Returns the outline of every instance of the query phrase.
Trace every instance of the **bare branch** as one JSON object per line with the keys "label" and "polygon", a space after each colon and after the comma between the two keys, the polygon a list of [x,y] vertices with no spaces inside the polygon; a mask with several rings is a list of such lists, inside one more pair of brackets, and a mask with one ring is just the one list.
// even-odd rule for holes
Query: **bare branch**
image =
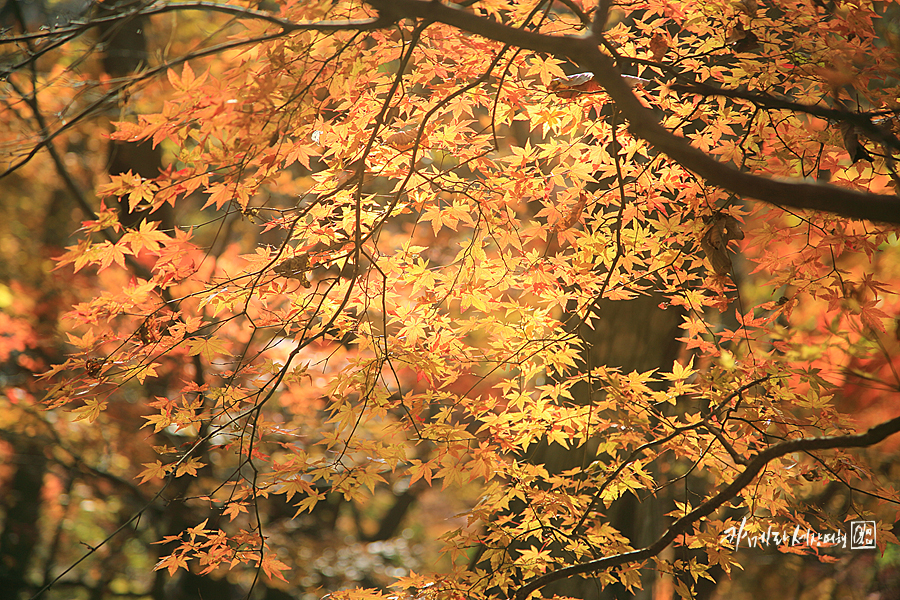
{"label": "bare branch", "polygon": [[171,12],[192,10],[223,13],[232,15],[240,19],[251,19],[267,21],[282,28],[283,32],[306,31],[323,31],[368,30],[382,28],[385,24],[385,18],[338,21],[323,21],[311,23],[299,23],[280,18],[267,12],[239,6],[206,2],[185,2],[183,3],[160,3],[136,10],[125,11],[114,15],[82,21],[74,21],[64,26],[0,39],[0,45],[54,38],[68,34],[80,35],[90,29],[119,21],[130,19],[136,16],[152,16]]}
{"label": "bare branch", "polygon": [[306,23],[298,23],[275,16],[268,12],[250,9],[244,7],[206,2],[187,2],[183,3],[159,3],[151,6],[141,12],[142,15],[155,15],[174,11],[195,10],[218,12],[234,15],[239,18],[249,18],[267,21],[282,28],[284,32],[305,31],[334,31],[378,29],[390,24],[386,17],[370,19],[339,21],[326,21]]}

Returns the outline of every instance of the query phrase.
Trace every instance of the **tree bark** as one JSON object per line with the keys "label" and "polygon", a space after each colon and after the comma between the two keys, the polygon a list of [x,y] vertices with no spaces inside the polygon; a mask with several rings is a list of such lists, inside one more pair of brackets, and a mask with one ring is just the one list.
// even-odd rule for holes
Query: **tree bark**
{"label": "tree bark", "polygon": [[[598,306],[600,315],[593,329],[582,324],[580,333],[590,351],[590,362],[585,360],[585,365],[619,367],[623,373],[644,372],[657,368],[670,367],[677,356],[680,346],[677,340],[682,311],[671,308],[664,310],[658,307],[662,301],[661,296],[649,295],[626,301],[601,301]],[[610,524],[630,540],[633,547],[638,548],[652,543],[664,531],[664,524],[658,520],[660,499],[652,496],[642,502],[629,493],[614,502],[605,512]],[[545,465],[549,472],[556,473],[592,462],[598,439],[583,448],[567,450],[558,445],[542,444],[533,459],[536,463]],[[595,600],[632,595],[620,584],[609,585],[603,591],[590,579],[573,578],[547,586],[543,593]],[[586,385],[573,389],[575,402],[586,404],[598,393],[595,389],[590,395]],[[643,582],[644,590],[636,592],[633,597],[649,599],[652,593],[653,576],[645,576]]]}
{"label": "tree bark", "polygon": [[[136,16],[100,26],[100,39],[104,49],[103,68],[113,78],[127,77],[146,66],[149,58],[146,39],[146,29],[149,25],[148,18]],[[154,146],[149,140],[136,143],[117,140],[112,140],[109,145],[107,171],[111,176],[131,172],[147,179],[158,176],[162,167],[162,148],[158,145]],[[119,220],[126,228],[136,227],[144,219],[161,222],[160,230],[168,231],[174,228],[172,206],[166,205],[153,212],[141,209],[131,210],[126,199],[119,199]],[[134,2],[125,2],[116,4],[97,3],[97,16],[102,18],[132,10]]]}
{"label": "tree bark", "polygon": [[42,442],[31,438],[16,436],[13,441],[14,454],[10,458],[11,464],[15,465],[8,486],[4,486],[3,494],[5,509],[5,517],[0,538],[0,589],[4,598],[15,600],[25,596],[29,589],[27,574],[40,539],[39,519],[41,510],[43,482],[48,467]]}

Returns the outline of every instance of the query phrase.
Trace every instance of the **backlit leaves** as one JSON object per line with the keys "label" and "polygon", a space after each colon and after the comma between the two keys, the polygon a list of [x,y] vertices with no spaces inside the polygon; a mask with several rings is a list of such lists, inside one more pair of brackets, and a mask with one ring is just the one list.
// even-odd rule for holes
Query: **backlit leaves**
{"label": "backlit leaves", "polygon": [[[123,229],[111,208],[91,216],[56,263],[57,273],[81,278],[63,325],[73,356],[45,369],[47,407],[70,409],[69,420],[104,432],[128,423],[128,444],[147,443],[108,460],[144,486],[168,479],[206,522],[165,536],[168,547],[156,570],[240,568],[292,585],[313,573],[309,556],[326,537],[348,547],[375,534],[378,522],[399,497],[451,506],[446,515],[414,514],[427,560],[445,551],[438,573],[403,577],[415,599],[510,596],[527,580],[566,566],[630,551],[638,545],[613,517],[624,497],[654,501],[675,519],[710,499],[733,482],[751,458],[778,441],[857,431],[893,416],[884,400],[896,391],[898,243],[894,227],[745,200],[680,167],[676,153],[648,142],[601,85],[603,74],[556,55],[520,49],[437,22],[420,29],[412,18],[374,29],[333,31],[342,19],[371,19],[378,10],[358,3],[283,2],[268,19],[230,5],[237,27],[213,11],[201,13],[226,29],[231,49],[213,53],[203,40],[180,40],[158,56],[170,60],[124,105],[113,141],[147,141],[165,157],[159,175],[103,174],[103,164],[83,167],[97,197],[145,213],[135,227]],[[824,16],[805,4],[786,10],[751,1],[721,4],[648,1],[612,14],[602,44],[639,104],[707,157],[765,178],[824,179],[846,187],[893,193],[891,144],[800,108],[851,105],[886,116],[896,108],[895,59],[877,39],[869,7]],[[784,455],[721,505],[721,510],[765,510],[780,518],[812,505],[824,479],[892,499],[891,463],[859,454],[811,453]],[[677,543],[698,555],[656,564],[683,597],[717,565],[727,570],[740,560],[714,545],[725,519],[718,506],[681,531]],[[514,29],[585,39],[582,1],[532,13],[535,5],[496,0],[455,13],[461,21],[487,14]],[[592,574],[603,584],[641,585],[639,566],[627,562]],[[660,331],[649,309],[621,319],[614,308],[644,304],[681,324],[680,332]],[[623,368],[628,355],[654,352],[671,347],[664,364]],[[381,597],[341,579],[347,598]],[[897,507],[865,505],[890,523]],[[544,452],[566,457],[559,466],[539,458]],[[176,222],[158,222],[170,207]]]}

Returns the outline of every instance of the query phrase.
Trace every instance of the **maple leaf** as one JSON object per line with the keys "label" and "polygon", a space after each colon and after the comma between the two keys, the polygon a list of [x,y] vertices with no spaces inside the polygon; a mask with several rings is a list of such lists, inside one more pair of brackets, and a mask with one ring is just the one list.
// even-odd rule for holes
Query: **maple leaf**
{"label": "maple leaf", "polygon": [[874,306],[879,302],[874,300],[864,302],[860,305],[859,312],[861,319],[865,325],[873,329],[882,333],[886,333],[885,321],[890,319],[889,315]]}
{"label": "maple leaf", "polygon": [[108,241],[104,241],[98,248],[98,256],[100,264],[99,272],[101,272],[110,266],[114,262],[124,269],[126,265],[125,260],[125,254],[132,254],[131,249],[119,244],[113,244]]}
{"label": "maple leaf", "polygon": [[542,84],[546,87],[550,85],[551,80],[565,76],[560,66],[561,62],[554,58],[534,58],[527,74],[537,74]]}
{"label": "maple leaf", "polygon": [[[286,494],[286,499],[290,502],[295,494],[300,493],[308,494],[312,491],[312,487],[313,486],[299,477],[294,477],[284,482],[281,492]],[[313,504],[319,499],[313,499]],[[308,505],[304,505],[304,507],[309,507]]]}
{"label": "maple leaf", "polygon": [[146,365],[137,367],[133,372],[134,376],[140,384],[143,384],[147,377],[157,377],[158,375],[156,368],[162,365],[159,363],[151,363]]}
{"label": "maple leaf", "polygon": [[278,560],[268,551],[265,556],[262,558],[261,567],[269,579],[276,578],[286,582],[287,581],[282,574],[282,571],[290,570],[290,567],[284,563]]}
{"label": "maple leaf", "polygon": [[297,510],[294,517],[305,511],[309,511],[311,513],[317,504],[325,498],[324,495],[317,493],[308,493],[308,495],[296,505]]}
{"label": "maple leaf", "polygon": [[320,152],[315,147],[299,141],[294,143],[284,158],[284,167],[289,166],[295,162],[298,162],[308,169],[310,169],[310,157],[319,156]]}
{"label": "maple leaf", "polygon": [[75,421],[86,420],[90,423],[92,423],[99,417],[100,413],[106,409],[109,403],[98,398],[89,398],[85,401],[85,405],[74,410],[75,415],[74,419]]}
{"label": "maple leaf", "polygon": [[167,569],[170,576],[174,575],[180,567],[181,568],[188,569],[188,557],[183,553],[169,555],[161,559],[154,567],[154,571],[165,569]]}
{"label": "maple leaf", "polygon": [[170,239],[167,235],[157,230],[159,223],[155,221],[149,221],[145,219],[140,224],[138,228],[129,230],[119,241],[115,246],[130,246],[130,254],[137,255],[144,249],[154,253],[158,253],[163,245],[168,243]]}
{"label": "maple leaf", "polygon": [[175,73],[174,69],[167,69],[167,77],[169,81],[176,90],[183,92],[189,92],[197,88],[202,85],[208,75],[208,71],[204,73],[198,78],[195,75],[189,63],[185,62],[182,68],[182,73],[180,77]]}
{"label": "maple leaf", "polygon": [[[857,433],[855,446],[894,428],[888,391],[896,387],[897,244],[895,163],[900,154],[890,142],[900,129],[889,99],[899,97],[889,41],[875,25],[892,17],[889,3],[862,3],[824,15],[810,2],[780,12],[753,0],[726,2],[722,10],[679,0],[646,0],[621,16],[582,0],[546,12],[533,3],[494,0],[441,6],[427,28],[416,28],[413,2],[389,3],[395,28],[365,26],[378,12],[366,3],[279,2],[280,13],[228,6],[134,5],[126,15],[147,30],[163,25],[158,10],[178,15],[178,26],[132,40],[169,63],[134,76],[81,68],[79,35],[96,24],[43,30],[37,83],[13,71],[3,129],[10,158],[0,242],[11,259],[0,288],[0,359],[4,357],[0,409],[11,432],[33,429],[32,403],[76,409],[43,420],[86,468],[147,482],[172,476],[201,524],[160,536],[175,549],[168,557],[135,538],[121,564],[132,574],[150,563],[173,574],[196,559],[194,574],[255,564],[290,595],[299,590],[265,544],[285,533],[315,562],[353,550],[381,515],[385,530],[401,507],[424,524],[411,530],[419,562],[439,565],[432,577],[403,577],[395,592],[416,600],[541,596],[539,574],[591,567],[598,551],[617,567],[583,574],[633,591],[648,568],[659,568],[670,593],[690,597],[711,568],[756,560],[719,548],[717,512],[743,509],[781,517],[822,491],[828,465],[849,484],[894,500],[889,478],[896,440],[882,439],[877,454],[821,447]],[[674,525],[691,556],[634,563],[621,497],[655,497],[640,509],[650,532]],[[73,233],[54,219],[56,193],[58,173],[88,216],[48,279],[44,261],[47,245]],[[324,584],[335,600],[385,600],[387,592],[358,589],[339,571]],[[108,145],[95,101],[132,93]],[[126,506],[103,478],[78,478],[77,498]],[[856,508],[881,524],[897,522],[897,506],[860,493]],[[49,511],[65,531],[96,527],[87,511]],[[592,16],[608,19],[598,53],[583,46]],[[679,82],[653,64],[669,57],[704,84]],[[697,515],[671,484],[675,479],[703,489]],[[428,522],[435,503],[469,508],[447,524]],[[76,353],[53,366],[45,362],[63,332]],[[239,24],[219,47],[192,34]],[[565,56],[594,71],[565,75]],[[75,555],[75,538],[62,536],[59,556]],[[209,445],[210,467],[189,452]],[[91,201],[116,197],[94,217]],[[118,401],[98,425],[110,392]],[[527,36],[529,48],[518,48],[512,30]],[[249,531],[234,526],[256,511]],[[171,464],[135,457],[151,451]],[[428,148],[411,149],[420,130]],[[206,528],[224,513],[224,530]],[[737,571],[729,589],[742,591]],[[51,142],[59,153],[37,152]]]}
{"label": "maple leaf", "polygon": [[676,360],[673,364],[673,368],[671,373],[665,373],[661,375],[665,378],[674,381],[684,380],[689,378],[696,372],[693,368],[694,362],[694,358],[692,355],[687,365],[684,366]]}
{"label": "maple leaf", "polygon": [[185,474],[193,476],[197,476],[197,470],[205,466],[205,464],[199,461],[200,460],[192,457],[176,466],[175,476],[180,477]]}
{"label": "maple leaf", "polygon": [[173,424],[174,420],[171,414],[162,411],[160,414],[151,415],[142,417],[147,421],[141,428],[147,427],[152,424],[154,428],[154,433],[158,433],[160,431]]}
{"label": "maple leaf", "polygon": [[220,209],[221,207],[235,198],[236,194],[234,187],[224,184],[214,184],[209,187],[207,200],[203,207],[206,208],[214,204],[217,209]]}
{"label": "maple leaf", "polygon": [[83,336],[79,337],[70,332],[65,332],[69,343],[82,350],[85,350],[93,348],[97,340],[97,338],[93,329],[88,329]]}
{"label": "maple leaf", "polygon": [[[107,207],[105,203],[101,202],[97,220],[84,221],[79,231],[83,231],[89,233],[94,233],[99,232],[105,229],[110,229],[117,232],[121,230],[121,226],[116,212],[114,209]],[[103,193],[103,185],[98,189],[98,193]]]}
{"label": "maple leaf", "polygon": [[226,507],[223,511],[223,514],[229,517],[229,521],[233,521],[236,517],[242,513],[247,513],[248,510],[244,502],[229,502]]}
{"label": "maple leaf", "polygon": [[411,485],[421,478],[422,478],[431,486],[433,473],[430,463],[424,463],[417,459],[412,459],[410,469],[411,476],[410,485]]}
{"label": "maple leaf", "polygon": [[139,478],[141,479],[140,483],[143,484],[152,479],[157,478],[161,479],[166,477],[168,469],[160,461],[156,461],[153,463],[142,463],[145,469],[138,474],[135,478]]}
{"label": "maple leaf", "polygon": [[187,346],[189,355],[200,355],[209,362],[213,362],[214,358],[220,356],[229,356],[231,355],[227,348],[225,341],[215,336],[210,336],[206,337],[197,337],[189,339],[185,343]]}

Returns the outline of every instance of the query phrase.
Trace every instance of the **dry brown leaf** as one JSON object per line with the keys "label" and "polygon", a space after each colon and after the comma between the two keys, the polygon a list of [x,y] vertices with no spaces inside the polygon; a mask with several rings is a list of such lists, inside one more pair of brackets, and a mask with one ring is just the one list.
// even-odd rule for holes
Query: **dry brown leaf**
{"label": "dry brown leaf", "polygon": [[732,216],[724,214],[718,214],[710,227],[701,238],[701,246],[710,262],[715,273],[719,275],[726,275],[730,272],[732,265],[727,245],[733,240],[744,239],[744,234],[740,226],[740,222]]}
{"label": "dry brown leaf", "polygon": [[659,62],[668,51],[669,45],[665,34],[658,32],[652,36],[649,45],[653,60]]}
{"label": "dry brown leaf", "polygon": [[757,0],[741,0],[736,3],[737,9],[745,13],[752,18],[756,18],[759,6]]}
{"label": "dry brown leaf", "polygon": [[553,79],[548,86],[549,91],[555,91],[576,88],[585,84],[592,80],[594,76],[592,72],[585,72],[581,73]]}
{"label": "dry brown leaf", "polygon": [[302,255],[290,258],[280,263],[273,269],[276,274],[289,279],[297,279],[304,288],[312,287],[305,273],[310,269],[310,261],[308,255],[304,254]]}
{"label": "dry brown leaf", "polygon": [[415,144],[417,134],[415,130],[411,130],[409,131],[398,131],[392,134],[385,139],[385,143],[398,150],[403,151],[412,148]]}
{"label": "dry brown leaf", "polygon": [[557,231],[564,231],[570,228],[579,220],[588,200],[588,196],[584,193],[580,193],[578,201],[573,205],[562,219],[558,221],[555,227]]}
{"label": "dry brown leaf", "polygon": [[548,84],[547,89],[559,96],[565,98],[572,98],[580,94],[587,93],[595,93],[601,90],[594,79],[594,74],[591,72],[585,72],[560,78],[555,78]]}
{"label": "dry brown leaf", "polygon": [[841,124],[840,127],[845,148],[850,155],[853,163],[863,160],[872,161],[872,156],[866,150],[859,139],[859,130],[854,126],[846,122]]}

